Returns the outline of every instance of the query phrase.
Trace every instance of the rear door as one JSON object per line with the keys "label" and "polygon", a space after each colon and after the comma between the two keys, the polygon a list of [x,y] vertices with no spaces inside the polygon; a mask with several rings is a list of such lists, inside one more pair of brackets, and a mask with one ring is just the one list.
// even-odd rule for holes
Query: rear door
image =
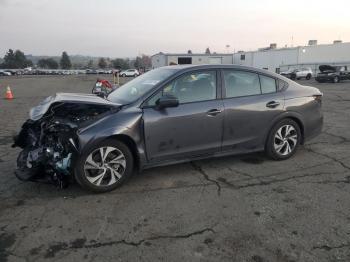
{"label": "rear door", "polygon": [[263,149],[266,135],[271,127],[271,123],[275,117],[283,111],[284,105],[284,97],[282,92],[277,92],[277,79],[264,75],[260,75],[256,73],[252,72],[236,70],[223,70],[223,84],[225,115],[224,122],[223,143],[222,147],[223,151],[232,150],[239,152],[251,151]]}
{"label": "rear door", "polygon": [[[214,153],[221,150],[222,132],[224,114],[223,109],[223,103],[220,97],[219,87],[220,83],[216,70],[202,70],[185,74],[166,85],[157,93],[147,101],[143,109],[144,132],[147,157],[149,161],[154,162],[168,160],[179,160],[191,157]],[[179,101],[179,107],[158,109],[155,105],[157,100],[162,96],[168,94],[175,95]]]}

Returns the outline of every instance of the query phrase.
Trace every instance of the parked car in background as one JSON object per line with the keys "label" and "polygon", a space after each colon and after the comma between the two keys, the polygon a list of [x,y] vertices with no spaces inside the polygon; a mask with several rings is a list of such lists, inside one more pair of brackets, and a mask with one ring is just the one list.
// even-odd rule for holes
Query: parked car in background
{"label": "parked car in background", "polygon": [[11,76],[12,75],[11,72],[0,70],[0,76]]}
{"label": "parked car in background", "polygon": [[297,79],[295,80],[301,80],[299,79],[305,78],[307,80],[311,79],[313,77],[313,73],[311,69],[312,68],[304,68],[300,69],[296,69],[291,75],[291,79],[293,80]]}
{"label": "parked car in background", "polygon": [[25,122],[19,135],[15,137],[14,145],[23,148],[18,157],[16,174],[19,179],[30,181],[43,180],[47,177],[61,187],[68,180],[74,178],[84,188],[97,192],[111,191],[127,180],[136,168],[141,170],[155,166],[185,162],[206,158],[260,151],[264,151],[274,160],[285,160],[295,154],[299,146],[321,132],[323,123],[322,106],[322,94],[317,88],[301,85],[274,73],[249,67],[229,65],[208,65],[194,66],[164,66],[148,72],[117,88],[104,99],[93,94],[60,93],[47,98],[30,111],[30,119]]}
{"label": "parked car in background", "polygon": [[13,69],[12,70],[10,69],[4,71],[11,74],[9,75],[16,75],[17,70]]}
{"label": "parked car in background", "polygon": [[290,79],[291,78],[291,74],[297,69],[291,68],[287,70],[280,73],[280,75],[281,75]]}
{"label": "parked car in background", "polygon": [[139,71],[136,69],[129,69],[127,70],[121,71],[119,74],[120,76],[125,77],[135,77],[140,75]]}
{"label": "parked car in background", "polygon": [[88,69],[84,72],[87,74],[97,74],[97,71],[93,69]]}
{"label": "parked car in background", "polygon": [[322,65],[320,66],[319,67],[320,73],[317,74],[316,79],[317,82],[330,82],[337,83],[342,80],[350,80],[350,73],[348,70],[347,66],[336,66],[326,65]]}
{"label": "parked car in background", "polygon": [[281,73],[281,75],[282,75],[293,80],[299,80],[303,78],[307,79],[308,80],[312,78],[313,76],[313,70],[312,72],[311,68],[302,68],[300,69],[291,69]]}
{"label": "parked car in background", "polygon": [[97,69],[96,72],[98,74],[105,74],[105,71],[102,69]]}

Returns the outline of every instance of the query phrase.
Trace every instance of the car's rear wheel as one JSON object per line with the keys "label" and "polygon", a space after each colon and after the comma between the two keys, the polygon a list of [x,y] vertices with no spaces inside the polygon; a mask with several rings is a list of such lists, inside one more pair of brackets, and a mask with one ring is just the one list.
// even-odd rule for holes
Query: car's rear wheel
{"label": "car's rear wheel", "polygon": [[294,121],[290,119],[284,119],[275,125],[271,130],[268,137],[265,148],[266,153],[273,159],[278,160],[284,160],[289,158],[296,152],[301,140],[301,133],[299,125]]}
{"label": "car's rear wheel", "polygon": [[125,77],[126,77],[126,74],[123,74],[120,76]]}
{"label": "car's rear wheel", "polygon": [[306,76],[306,80],[310,80],[311,78],[311,74],[309,74]]}
{"label": "car's rear wheel", "polygon": [[336,75],[333,79],[334,84],[335,83],[339,83],[339,77],[337,76]]}
{"label": "car's rear wheel", "polygon": [[128,147],[123,143],[112,139],[108,139],[92,147],[77,160],[75,171],[75,177],[78,183],[85,189],[96,192],[107,192],[113,190],[122,184],[132,175],[134,162],[132,153]]}

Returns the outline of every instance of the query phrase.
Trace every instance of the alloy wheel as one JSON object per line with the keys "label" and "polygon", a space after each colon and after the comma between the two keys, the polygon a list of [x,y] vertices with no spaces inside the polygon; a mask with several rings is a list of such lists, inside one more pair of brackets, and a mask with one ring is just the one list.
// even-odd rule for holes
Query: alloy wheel
{"label": "alloy wheel", "polygon": [[277,131],[274,138],[274,148],[277,153],[283,156],[286,156],[290,154],[295,148],[298,142],[298,134],[295,128],[291,125],[282,125]]}
{"label": "alloy wheel", "polygon": [[123,153],[119,149],[109,146],[101,147],[97,149],[90,153],[85,162],[84,166],[84,170],[85,176],[89,182],[96,186],[110,186],[116,183],[123,175],[126,169],[126,159]]}

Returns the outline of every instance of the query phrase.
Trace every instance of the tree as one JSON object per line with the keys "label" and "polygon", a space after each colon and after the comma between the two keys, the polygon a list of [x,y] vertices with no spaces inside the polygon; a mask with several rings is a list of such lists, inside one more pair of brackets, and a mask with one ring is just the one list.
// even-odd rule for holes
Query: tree
{"label": "tree", "polygon": [[128,61],[120,58],[116,58],[118,59],[115,59],[111,61],[114,68],[117,69],[128,69],[129,67],[129,65]]}
{"label": "tree", "polygon": [[66,51],[65,50],[62,54],[60,61],[60,65],[62,69],[70,69],[72,65],[69,57]]}
{"label": "tree", "polygon": [[102,68],[103,69],[107,67],[107,63],[105,59],[104,58],[100,58],[98,64],[99,68]]}
{"label": "tree", "polygon": [[142,68],[143,67],[142,64],[142,58],[138,56],[137,56],[134,63],[134,67],[138,69]]}
{"label": "tree", "polygon": [[152,61],[151,57],[150,57],[146,55],[142,55],[142,64],[144,68],[144,69],[148,69],[152,67]]}
{"label": "tree", "polygon": [[94,60],[90,59],[87,65],[87,68],[92,68],[93,66],[93,61]]}
{"label": "tree", "polygon": [[26,58],[23,52],[19,50],[16,50],[15,52],[11,49],[10,48],[4,57],[4,61],[1,67],[11,69],[18,69],[27,67],[33,65],[32,61]]}
{"label": "tree", "polygon": [[41,59],[38,61],[38,65],[40,68],[53,69],[58,69],[59,65],[57,61],[56,61],[52,58],[48,58],[46,59]]}
{"label": "tree", "polygon": [[4,61],[2,65],[3,68],[10,68],[8,69],[16,68],[16,64],[14,52],[12,49],[9,49],[7,53],[6,53],[4,57]]}
{"label": "tree", "polygon": [[150,57],[146,55],[142,55],[141,57],[136,57],[136,59],[134,63],[134,67],[138,69],[144,69],[151,68],[152,66],[152,62]]}
{"label": "tree", "polygon": [[209,47],[207,47],[205,51],[205,54],[211,54]]}
{"label": "tree", "polygon": [[188,49],[187,54],[192,54],[192,52],[193,51],[189,50]]}

